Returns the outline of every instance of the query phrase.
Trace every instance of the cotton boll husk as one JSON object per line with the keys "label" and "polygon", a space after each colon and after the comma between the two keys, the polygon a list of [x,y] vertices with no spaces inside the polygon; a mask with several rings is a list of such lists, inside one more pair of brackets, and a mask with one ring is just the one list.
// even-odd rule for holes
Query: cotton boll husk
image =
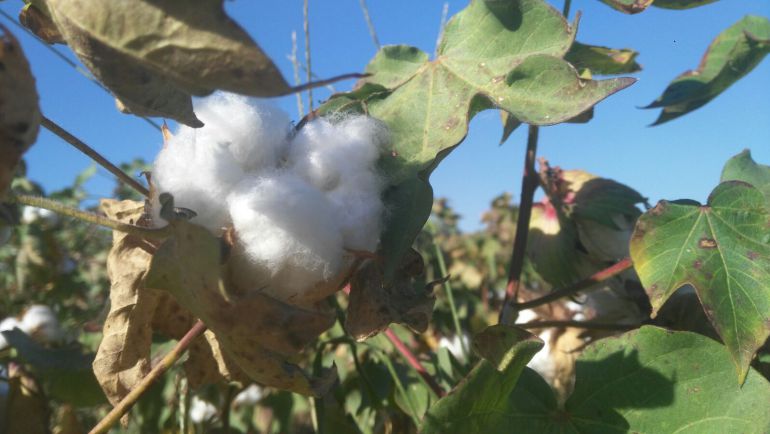
{"label": "cotton boll husk", "polygon": [[270,286],[262,290],[279,299],[286,300],[312,289],[317,282],[330,280],[340,273],[343,262],[343,244],[335,211],[330,201],[319,191],[308,184],[297,174],[283,169],[261,175],[248,177],[238,184],[227,200],[237,239],[255,267],[263,269],[270,277]]}
{"label": "cotton boll husk", "polygon": [[[252,171],[273,169],[283,158],[291,125],[288,116],[279,109],[266,103],[232,94],[219,93],[199,101],[196,105],[196,112],[205,125],[198,129],[183,126],[168,142],[157,158],[153,170],[153,180],[158,194],[168,192],[175,197],[175,206],[190,209],[198,214],[191,220],[217,233],[230,222],[225,201],[226,196],[247,173]],[[155,196],[152,207],[154,220],[161,226],[166,224],[159,217],[160,207]]]}
{"label": "cotton boll husk", "polygon": [[42,343],[55,343],[61,341],[64,335],[58,320],[53,312],[48,306],[42,305],[31,305],[25,312],[21,320],[20,329]]}

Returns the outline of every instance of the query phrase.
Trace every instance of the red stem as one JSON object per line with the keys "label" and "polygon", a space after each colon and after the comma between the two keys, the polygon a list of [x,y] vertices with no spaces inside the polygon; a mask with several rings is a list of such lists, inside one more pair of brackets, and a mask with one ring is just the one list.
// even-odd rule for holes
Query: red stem
{"label": "red stem", "polygon": [[546,304],[564,297],[572,295],[578,292],[617,275],[633,267],[633,264],[630,258],[625,258],[609,267],[599,271],[589,277],[574,284],[566,288],[554,291],[542,297],[523,303],[511,303],[510,308],[516,312]]}
{"label": "red stem", "polygon": [[431,388],[437,396],[442,397],[446,395],[446,393],[443,389],[427,371],[412,352],[391,329],[387,328],[385,332],[386,336],[406,360],[409,365],[422,377]]}

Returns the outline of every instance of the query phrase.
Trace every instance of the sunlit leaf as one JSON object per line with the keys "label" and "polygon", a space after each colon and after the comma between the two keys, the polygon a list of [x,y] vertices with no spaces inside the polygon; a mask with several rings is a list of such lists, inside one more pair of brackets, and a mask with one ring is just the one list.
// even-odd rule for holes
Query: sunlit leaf
{"label": "sunlit leaf", "polygon": [[723,169],[721,176],[721,182],[733,180],[742,181],[750,184],[762,191],[765,196],[767,203],[770,204],[770,166],[759,164],[754,161],[749,150],[747,149],[728,160]]}
{"label": "sunlit leaf", "polygon": [[[519,122],[543,125],[560,123],[584,112],[609,95],[630,85],[634,80],[627,78],[599,81],[581,79],[573,67],[562,59],[574,40],[574,30],[557,11],[541,0],[518,0],[496,1],[476,0],[447,23],[435,60],[415,48],[403,46],[387,46],[380,50],[366,70],[373,75],[362,82],[379,86],[389,91],[365,95],[358,106],[388,125],[392,134],[392,146],[381,160],[381,166],[390,183],[403,188],[416,177],[425,180],[442,159],[466,137],[469,120],[482,109],[497,108],[505,110]],[[431,197],[420,193],[421,201],[411,201],[419,195],[404,192],[401,196],[411,202],[389,201],[393,219],[401,230],[385,229],[390,237],[397,235],[399,247],[386,252],[386,269],[392,269],[411,244],[418,232],[411,229],[423,226]],[[414,183],[413,187],[425,190],[424,186]],[[329,104],[340,105],[333,98]]]}
{"label": "sunlit leaf", "polygon": [[662,95],[645,108],[664,108],[654,125],[658,125],[684,115],[706,104],[754,69],[770,50],[770,22],[767,18],[756,16],[747,16],[718,35],[707,49],[697,69],[685,72],[671,82]]}
{"label": "sunlit leaf", "polygon": [[46,12],[42,11],[34,4],[31,3],[26,5],[21,11],[19,15],[19,22],[41,39],[47,43],[52,44],[65,42],[60,32],[51,18]]}
{"label": "sunlit leaf", "polygon": [[579,70],[587,69],[594,75],[606,75],[625,74],[639,72],[642,68],[635,60],[639,53],[631,49],[617,49],[599,46],[585,44],[575,41],[564,58]]}
{"label": "sunlit leaf", "polygon": [[712,192],[705,206],[691,201],[661,202],[639,219],[631,241],[631,255],[636,270],[650,298],[654,315],[674,292],[683,285],[690,284],[695,288],[707,315],[732,355],[741,381],[745,378],[749,364],[755,352],[770,335],[770,213],[765,198],[758,189],[740,181],[729,181],[721,184]]}
{"label": "sunlit leaf", "polygon": [[652,4],[654,0],[600,0],[600,1],[621,12],[629,14],[635,14],[643,11]]}
{"label": "sunlit leaf", "polygon": [[713,3],[719,0],[654,0],[653,6],[668,9],[680,10],[693,8]]}

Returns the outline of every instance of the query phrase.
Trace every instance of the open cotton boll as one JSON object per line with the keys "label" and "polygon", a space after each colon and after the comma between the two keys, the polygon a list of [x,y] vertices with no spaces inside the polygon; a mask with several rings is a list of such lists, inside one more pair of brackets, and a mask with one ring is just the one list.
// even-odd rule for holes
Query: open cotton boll
{"label": "open cotton boll", "polygon": [[[342,184],[326,195],[334,205],[343,238],[344,248],[363,251],[375,251],[377,247],[381,230],[384,208],[381,198],[381,184],[377,178],[367,177],[360,183],[351,182]],[[366,184],[371,184],[368,189]]]}
{"label": "open cotton boll", "polygon": [[26,333],[42,343],[53,343],[61,341],[64,335],[63,331],[60,326],[59,322],[54,313],[48,306],[42,305],[31,305],[25,312],[20,323],[19,328]]}
{"label": "open cotton boll", "polygon": [[[153,180],[158,194],[166,192],[175,196],[175,206],[193,210],[198,215],[191,220],[218,234],[222,227],[230,223],[225,200],[226,196],[248,172],[258,170],[272,170],[283,158],[291,125],[287,114],[267,103],[232,94],[219,93],[201,100],[196,105],[196,114],[205,123],[204,127],[196,129],[184,126],[171,138],[156,159],[153,169]],[[161,226],[165,224],[159,217],[160,207],[155,196],[153,203],[153,218]]]}
{"label": "open cotton boll", "polygon": [[364,116],[355,116],[336,123],[320,118],[307,123],[292,140],[288,158],[290,167],[315,186],[323,190],[332,190],[347,178],[362,172],[370,172],[374,174],[374,166],[382,148],[388,137],[387,129],[377,120]]}
{"label": "open cotton boll", "polygon": [[199,129],[199,140],[215,142],[228,149],[235,161],[239,163],[244,171],[254,171],[275,167],[283,157],[286,150],[288,136],[292,127],[289,117],[283,110],[267,102],[234,94],[221,92],[201,100],[195,107],[196,113],[205,125]]}
{"label": "open cotton boll", "polygon": [[317,282],[329,280],[339,272],[343,261],[343,244],[334,209],[328,199],[318,190],[314,188],[292,171],[277,170],[262,175],[245,178],[227,198],[229,209],[237,238],[254,265],[265,269],[271,278],[270,286],[264,291],[281,299],[309,290]]}

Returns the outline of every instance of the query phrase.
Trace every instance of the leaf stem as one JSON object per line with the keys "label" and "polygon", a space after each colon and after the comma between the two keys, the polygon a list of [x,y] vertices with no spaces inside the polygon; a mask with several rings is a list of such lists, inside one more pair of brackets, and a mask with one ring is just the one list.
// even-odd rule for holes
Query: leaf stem
{"label": "leaf stem", "polygon": [[141,381],[135,388],[133,388],[88,434],[98,434],[107,433],[111,427],[117,424],[121,417],[126,414],[141,396],[170,368],[176,363],[195,339],[202,334],[208,328],[202,321],[198,320],[186,334],[181,339],[177,344]]}
{"label": "leaf stem", "polygon": [[416,427],[419,429],[420,425],[420,420],[415,403],[414,403],[411,395],[406,391],[396,371],[387,354],[381,354],[380,357],[381,361],[385,364],[390,374],[393,379],[397,389],[409,406],[411,411],[410,415]]}
{"label": "leaf stem", "polygon": [[600,323],[581,321],[557,321],[536,321],[525,323],[514,324],[515,326],[526,329],[532,329],[564,327],[570,327],[594,330],[625,331],[635,329],[641,326],[638,324],[622,324]]}
{"label": "leaf stem", "polygon": [[554,301],[577,293],[594,285],[617,275],[633,267],[633,264],[630,258],[625,258],[609,267],[595,273],[591,276],[565,288],[554,291],[544,296],[522,303],[511,303],[510,308],[516,312],[550,303]]}
{"label": "leaf stem", "polygon": [[443,397],[446,393],[443,389],[428,372],[412,352],[390,328],[385,330],[385,335],[399,352],[406,360],[409,365],[423,378],[428,385],[438,397]]}
{"label": "leaf stem", "polygon": [[[301,91],[309,90],[316,87],[326,86],[332,83],[348,79],[361,78],[367,77],[371,74],[359,73],[347,73],[326,79],[311,81],[301,85],[291,87],[288,93],[303,92]],[[310,111],[312,111],[312,104],[310,107]]]}
{"label": "leaf stem", "polygon": [[149,197],[149,190],[135,179],[124,172],[119,168],[110,162],[95,150],[48,118],[41,116],[41,125],[92,159],[118,178],[121,181],[125,183],[143,195]]}
{"label": "leaf stem", "polygon": [[166,238],[169,234],[169,226],[157,229],[143,227],[125,223],[96,214],[70,207],[53,200],[41,197],[21,194],[17,194],[11,197],[11,200],[21,204],[48,210],[89,223],[98,225],[109,228],[114,230],[152,239]]}
{"label": "leaf stem", "polygon": [[[444,289],[448,300],[453,322],[455,333],[460,341],[461,347],[463,354],[467,357],[469,354],[460,324],[459,318],[454,300],[453,291],[448,278],[443,281]],[[434,246],[438,262],[440,272],[442,277],[448,276],[448,272],[446,266],[443,253],[438,243],[434,243]]]}
{"label": "leaf stem", "polygon": [[565,0],[564,3],[562,13],[565,18],[568,18],[569,16],[571,4],[571,0]]}
{"label": "leaf stem", "polygon": [[528,135],[521,191],[519,211],[508,279],[505,298],[499,317],[499,322],[504,325],[513,322],[513,312],[510,307],[510,303],[516,300],[520,286],[520,281],[524,263],[529,226],[535,190],[540,182],[535,167],[539,127],[530,124],[528,131]]}

